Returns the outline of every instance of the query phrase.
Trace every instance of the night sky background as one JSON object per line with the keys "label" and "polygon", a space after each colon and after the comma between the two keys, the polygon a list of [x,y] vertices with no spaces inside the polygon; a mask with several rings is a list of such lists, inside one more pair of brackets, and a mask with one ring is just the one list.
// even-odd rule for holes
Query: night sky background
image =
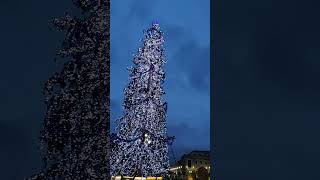
{"label": "night sky background", "polygon": [[54,63],[54,57],[62,42],[64,34],[49,28],[49,21],[54,17],[59,17],[63,16],[65,12],[73,12],[72,1],[59,0],[55,1],[25,0],[19,0],[15,1],[7,0],[0,0],[0,50],[1,54],[0,59],[0,121],[0,180],[20,180],[36,172],[41,166],[41,160],[39,155],[38,142],[39,133],[45,112],[44,99],[42,93],[42,89],[45,81],[56,71],[60,69],[62,63]]}
{"label": "night sky background", "polygon": [[[216,177],[220,180],[244,179],[253,180],[320,179],[318,168],[320,160],[320,144],[318,138],[320,134],[320,103],[320,86],[318,82],[320,75],[320,21],[319,1],[275,0],[215,0],[212,10],[213,50],[212,87],[215,95],[213,107],[214,124],[212,142],[216,147]],[[0,59],[0,179],[18,180],[36,171],[40,166],[40,159],[37,147],[37,139],[44,112],[42,89],[44,81],[59,67],[52,61],[64,35],[48,28],[48,22],[51,17],[62,16],[66,10],[72,11],[71,1],[9,0],[1,0],[0,5]],[[169,104],[168,123],[169,132],[180,138],[176,145],[177,153],[187,151],[194,143],[205,148],[209,137],[205,137],[207,129],[201,132],[183,135],[186,130],[197,129],[205,126],[207,109],[208,85],[204,75],[197,76],[201,68],[207,69],[205,58],[208,46],[208,1],[194,2],[190,1],[168,2],[148,4],[130,2],[122,6],[117,0],[111,3],[114,17],[120,18],[117,23],[112,20],[114,35],[111,40],[112,62],[111,73],[119,72],[119,84],[112,79],[112,117],[116,118],[120,113],[122,91],[126,83],[127,73],[125,67],[129,65],[132,58],[130,54],[135,53],[139,45],[138,41],[142,36],[142,30],[148,27],[154,18],[158,19],[166,35],[167,56],[167,100]],[[187,98],[192,98],[198,106],[205,107],[197,114],[189,115],[195,111],[188,106],[183,116],[175,107],[185,107]],[[183,105],[179,100],[179,96],[183,96]],[[119,37],[124,38],[121,42],[115,39]],[[190,69],[190,62],[194,68]],[[182,82],[181,77],[186,77]],[[119,67],[118,71],[113,67]]]}
{"label": "night sky background", "polygon": [[[209,0],[196,1],[192,0],[180,0],[176,1],[168,0],[152,1],[148,0],[130,1],[122,1],[111,1],[111,68],[111,91],[110,95],[111,105],[111,115],[112,129],[114,129],[116,119],[122,116],[123,91],[129,81],[127,67],[132,66],[133,54],[138,53],[138,48],[143,46],[139,39],[144,38],[143,30],[149,28],[154,20],[158,21],[164,34],[165,42],[165,52],[167,63],[165,66],[166,75],[165,84],[165,99],[168,104],[167,121],[168,135],[177,137],[172,147],[177,160],[179,160],[182,154],[191,152],[193,150],[210,150],[210,5]],[[173,154],[170,152],[169,156],[174,164]]]}

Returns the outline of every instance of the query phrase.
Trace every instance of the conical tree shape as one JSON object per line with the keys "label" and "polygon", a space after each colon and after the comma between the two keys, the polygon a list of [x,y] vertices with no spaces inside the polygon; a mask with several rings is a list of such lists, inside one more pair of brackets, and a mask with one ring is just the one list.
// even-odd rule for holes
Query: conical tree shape
{"label": "conical tree shape", "polygon": [[57,29],[66,32],[66,36],[58,56],[63,58],[66,61],[61,72],[57,73],[48,80],[45,86],[44,90],[46,98],[46,113],[44,121],[44,125],[41,134],[41,141],[43,146],[44,156],[44,166],[41,172],[28,179],[63,179],[67,180],[102,179],[110,179],[108,146],[109,128],[109,62],[110,58],[109,53],[109,0],[73,0],[74,4],[83,11],[83,16],[79,17],[74,17],[66,16],[60,19],[54,19],[53,23]]}
{"label": "conical tree shape", "polygon": [[163,67],[165,62],[163,45],[164,41],[163,34],[160,30],[159,24],[153,22],[152,26],[145,33],[143,48],[139,48],[138,54],[135,56],[134,61],[135,66],[130,68],[130,82],[125,90],[124,107],[124,114],[122,118],[118,119],[116,133],[112,140],[112,148],[110,160],[112,176],[120,175],[135,176],[163,176],[167,175],[169,166],[166,123],[166,105],[163,101],[162,95],[164,95],[163,84],[165,74]]}

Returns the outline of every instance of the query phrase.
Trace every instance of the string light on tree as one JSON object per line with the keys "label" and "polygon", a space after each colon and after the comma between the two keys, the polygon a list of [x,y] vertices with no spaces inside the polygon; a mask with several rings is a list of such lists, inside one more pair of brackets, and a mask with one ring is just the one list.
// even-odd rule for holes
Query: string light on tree
{"label": "string light on tree", "polygon": [[162,97],[165,93],[163,89],[165,74],[162,66],[165,64],[163,42],[164,43],[163,33],[158,22],[154,21],[149,29],[144,32],[143,47],[139,48],[137,55],[135,55],[133,60],[134,66],[128,68],[130,73],[129,82],[124,92],[124,103],[123,101],[124,112],[123,116],[117,120],[116,133],[112,135],[111,141],[112,145],[110,160],[112,176],[122,175],[127,176],[135,176],[144,177],[151,176],[156,177],[168,175],[169,166],[168,145],[173,139],[167,137],[166,120],[167,103],[163,101]]}
{"label": "string light on tree", "polygon": [[60,31],[64,31],[65,36],[61,48],[58,53],[57,60],[64,62],[62,69],[46,81],[44,88],[46,111],[41,132],[41,145],[42,149],[44,166],[35,174],[27,178],[31,180],[64,179],[65,180],[89,179],[102,180],[110,179],[109,166],[109,108],[110,104],[109,99],[109,89],[110,79],[109,66],[110,62],[109,45],[109,16],[110,0],[72,0],[72,3],[82,12],[77,16],[73,16],[67,15],[60,18],[54,18],[52,22],[54,27]]}

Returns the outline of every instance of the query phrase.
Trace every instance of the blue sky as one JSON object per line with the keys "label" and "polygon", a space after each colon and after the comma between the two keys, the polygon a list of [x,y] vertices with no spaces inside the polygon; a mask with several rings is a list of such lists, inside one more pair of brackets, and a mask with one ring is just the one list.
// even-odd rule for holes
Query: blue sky
{"label": "blue sky", "polygon": [[209,150],[210,132],[210,22],[210,0],[180,0],[172,1],[168,0],[150,1],[146,0],[132,1],[122,1],[118,0],[111,3],[111,110],[111,122],[122,115],[123,90],[128,82],[128,72],[125,67],[131,66],[133,56],[141,45],[140,39],[143,37],[143,30],[148,28],[153,20],[157,20],[165,34],[165,50],[167,63],[165,67],[166,73],[165,89],[166,93],[165,99],[168,103],[167,126],[169,135],[173,135],[177,138],[173,146],[176,156],[180,156],[184,153],[194,150]]}

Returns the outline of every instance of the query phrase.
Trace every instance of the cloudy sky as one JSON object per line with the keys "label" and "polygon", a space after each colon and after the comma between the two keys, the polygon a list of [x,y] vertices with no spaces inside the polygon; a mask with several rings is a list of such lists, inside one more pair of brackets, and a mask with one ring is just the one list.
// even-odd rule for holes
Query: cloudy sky
{"label": "cloudy sky", "polygon": [[[132,53],[135,53],[139,45],[139,40],[142,36],[142,30],[148,27],[153,19],[158,19],[166,35],[167,57],[167,75],[166,88],[169,107],[168,117],[169,133],[177,136],[178,140],[175,146],[177,153],[187,152],[197,147],[208,150],[209,144],[209,83],[208,79],[209,69],[209,10],[208,1],[195,3],[191,1],[160,1],[151,4],[147,1],[141,1],[134,3],[130,1],[112,1],[112,61],[111,71],[112,75],[112,118],[120,116],[123,89],[127,82],[127,75],[126,66],[131,65]],[[62,17],[65,12],[74,13],[71,0],[44,1],[36,0],[19,0],[15,1],[3,0],[0,4],[0,20],[1,24],[0,33],[0,50],[1,54],[0,75],[0,169],[1,179],[21,179],[37,171],[41,166],[38,145],[39,132],[45,111],[42,90],[44,82],[55,72],[59,70],[59,65],[55,64],[53,60],[56,52],[59,48],[64,34],[48,28],[49,20],[53,17]]]}
{"label": "cloudy sky", "polygon": [[162,29],[165,34],[165,51],[167,63],[165,67],[166,73],[165,89],[166,93],[165,99],[168,103],[168,112],[167,117],[168,134],[176,136],[176,140],[173,146],[175,154],[179,159],[183,153],[187,153],[193,150],[209,150],[210,134],[210,61],[210,13],[209,0],[202,0],[198,1],[190,0],[178,0],[174,1],[170,0],[152,1],[147,0],[129,1],[120,0],[111,2],[111,119],[113,121],[121,116],[122,109],[121,105],[123,100],[123,90],[128,82],[128,72],[125,68],[132,65],[132,54],[136,53],[141,44],[140,40],[143,36],[142,30],[149,28],[153,20],[158,20]]}

